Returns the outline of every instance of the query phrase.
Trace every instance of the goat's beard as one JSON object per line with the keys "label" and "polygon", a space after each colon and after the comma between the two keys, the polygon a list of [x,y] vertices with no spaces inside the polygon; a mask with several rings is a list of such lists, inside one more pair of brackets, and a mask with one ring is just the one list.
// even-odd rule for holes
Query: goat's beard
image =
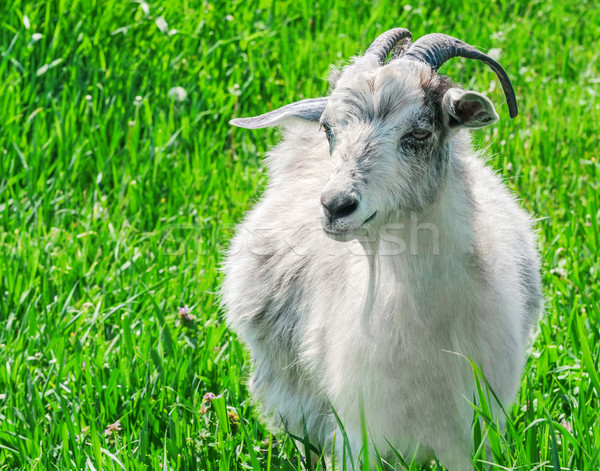
{"label": "goat's beard", "polygon": [[365,301],[361,322],[364,331],[369,337],[370,333],[370,319],[375,299],[378,279],[379,277],[378,249],[379,245],[379,239],[375,237],[375,239],[364,244],[365,252],[368,260],[369,270],[369,276]]}

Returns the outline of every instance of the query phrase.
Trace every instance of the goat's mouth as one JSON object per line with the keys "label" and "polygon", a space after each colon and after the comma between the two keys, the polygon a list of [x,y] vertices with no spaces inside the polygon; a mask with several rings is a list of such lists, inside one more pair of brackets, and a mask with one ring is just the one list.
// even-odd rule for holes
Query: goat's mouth
{"label": "goat's mouth", "polygon": [[366,226],[367,225],[371,223],[375,217],[377,213],[377,211],[374,211],[372,215],[367,218],[361,225],[360,227]]}
{"label": "goat's mouth", "polygon": [[354,221],[345,221],[350,218],[344,218],[340,220],[329,221],[326,217],[323,221],[323,229],[326,234],[332,238],[339,241],[348,241],[363,235],[361,231],[367,229],[376,216],[378,211],[375,211],[361,223],[357,225],[352,223]]}

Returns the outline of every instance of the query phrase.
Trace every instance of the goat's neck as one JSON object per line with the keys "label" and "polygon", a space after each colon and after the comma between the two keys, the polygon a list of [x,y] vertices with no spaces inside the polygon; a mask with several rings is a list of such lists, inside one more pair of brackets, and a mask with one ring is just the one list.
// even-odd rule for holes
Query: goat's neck
{"label": "goat's neck", "polygon": [[464,169],[461,162],[453,159],[448,171],[446,181],[435,202],[428,208],[420,212],[401,213],[390,223],[381,228],[378,239],[365,244],[365,249],[376,256],[376,262],[382,277],[392,274],[401,278],[408,277],[416,282],[420,277],[430,276],[432,271],[447,271],[460,270],[473,251],[473,217],[474,205],[467,183],[464,179]]}

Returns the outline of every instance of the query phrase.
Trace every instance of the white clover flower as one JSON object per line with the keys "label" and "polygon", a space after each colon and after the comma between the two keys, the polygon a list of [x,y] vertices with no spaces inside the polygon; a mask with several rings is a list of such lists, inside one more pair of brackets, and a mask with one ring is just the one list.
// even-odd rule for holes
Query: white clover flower
{"label": "white clover flower", "polygon": [[186,90],[182,87],[181,86],[178,86],[171,88],[168,93],[168,96],[173,100],[178,102],[182,102],[186,100],[187,98],[187,94]]}

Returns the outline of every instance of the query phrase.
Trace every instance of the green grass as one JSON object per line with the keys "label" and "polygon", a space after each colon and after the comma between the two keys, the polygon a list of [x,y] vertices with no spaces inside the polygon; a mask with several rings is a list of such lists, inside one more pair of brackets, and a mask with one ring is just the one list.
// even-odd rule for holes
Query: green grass
{"label": "green grass", "polygon": [[[252,406],[243,380],[248,376],[247,356],[235,336],[225,328],[218,305],[219,264],[235,224],[258,197],[266,178],[260,159],[277,137],[275,131],[236,131],[227,124],[231,117],[258,114],[297,99],[324,95],[328,68],[365,49],[377,34],[396,25],[410,27],[414,37],[433,31],[447,32],[485,50],[501,48],[500,60],[513,80],[521,109],[518,119],[509,120],[505,104],[499,111],[501,123],[477,134],[477,143],[489,146],[490,161],[538,221],[547,309],[507,429],[500,435],[489,420],[474,435],[490,437],[499,469],[600,470],[600,336],[599,239],[600,5],[593,1],[435,1],[419,3],[341,1],[226,2],[81,0],[2,1],[0,5],[0,469],[201,469],[205,470],[298,469],[301,456],[286,435],[270,436]],[[496,104],[504,101],[493,73],[473,61],[455,60],[442,70],[466,86],[487,93]],[[187,99],[181,103],[170,100],[168,91],[177,85],[186,89]],[[197,320],[181,322],[176,308],[188,304]],[[223,395],[211,402],[202,400],[207,392]],[[485,400],[479,415],[486,417]]]}

